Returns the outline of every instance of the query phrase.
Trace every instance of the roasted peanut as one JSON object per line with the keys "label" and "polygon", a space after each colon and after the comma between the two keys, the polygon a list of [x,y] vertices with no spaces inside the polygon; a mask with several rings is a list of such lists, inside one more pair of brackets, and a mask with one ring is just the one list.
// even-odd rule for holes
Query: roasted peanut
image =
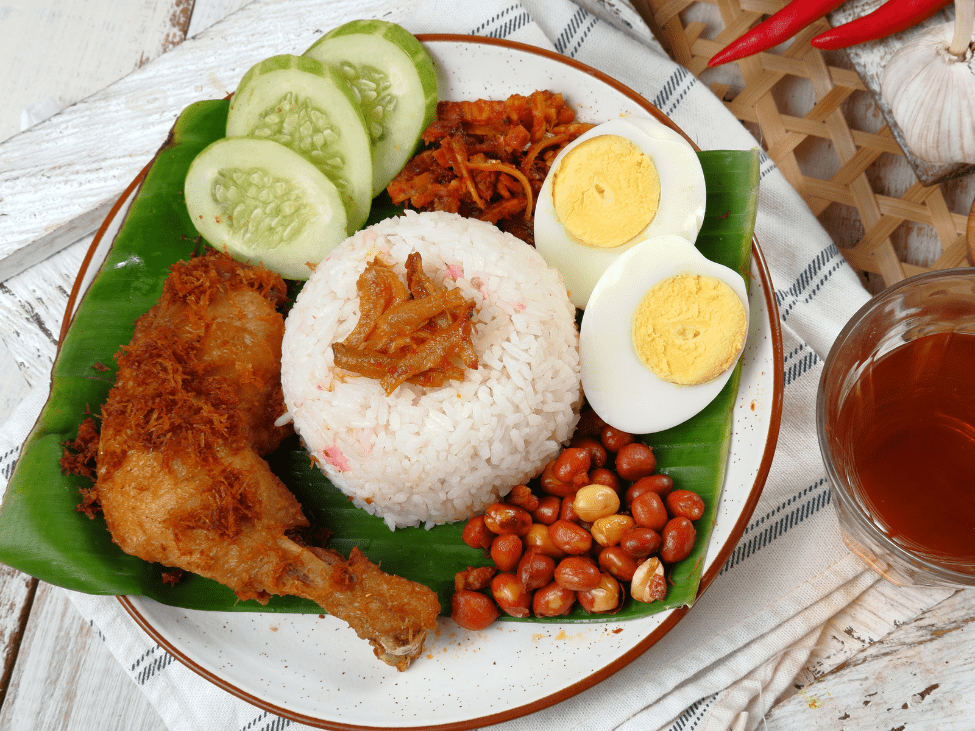
{"label": "roasted peanut", "polygon": [[532,524],[531,515],[519,506],[502,503],[493,503],[486,508],[484,515],[484,523],[490,531],[498,535],[511,534],[522,536],[526,534]]}
{"label": "roasted peanut", "polygon": [[633,434],[619,430],[607,425],[600,431],[600,440],[608,452],[616,453],[624,446],[634,442],[635,438]]}
{"label": "roasted peanut", "polygon": [[573,591],[587,591],[595,588],[599,585],[602,574],[596,563],[590,557],[576,556],[570,556],[561,560],[554,570],[554,580],[563,588]]}
{"label": "roasted peanut", "polygon": [[659,555],[662,560],[668,563],[678,562],[688,557],[693,549],[696,538],[696,531],[689,518],[678,516],[668,521],[661,534],[662,542]]}
{"label": "roasted peanut", "polygon": [[479,591],[485,589],[490,585],[490,581],[497,572],[497,567],[493,566],[486,566],[484,567],[469,567],[464,571],[459,572],[455,574],[454,586],[456,591],[464,590]]}
{"label": "roasted peanut", "polygon": [[548,584],[553,580],[556,564],[554,559],[533,548],[526,551],[522,557],[517,567],[517,575],[520,581],[527,591],[531,592]]}
{"label": "roasted peanut", "polygon": [[576,492],[578,486],[571,483],[564,483],[556,477],[553,471],[555,462],[553,460],[544,467],[540,480],[541,490],[547,494],[556,496],[561,498],[572,495]]}
{"label": "roasted peanut", "polygon": [[627,582],[631,580],[637,568],[637,561],[628,555],[618,546],[611,546],[601,551],[598,558],[598,563],[601,569],[620,581]]}
{"label": "roasted peanut", "polygon": [[[574,495],[562,498],[562,504],[560,509],[559,518],[561,520],[566,520],[574,523],[581,524],[585,523],[579,515],[575,512],[574,505]],[[584,525],[588,531],[588,524]]]}
{"label": "roasted peanut", "polygon": [[703,514],[705,507],[704,501],[698,494],[688,490],[676,490],[667,495],[665,502],[667,509],[671,517],[683,516],[692,521],[698,520]]}
{"label": "roasted peanut", "polygon": [[546,586],[537,590],[533,596],[532,609],[535,615],[539,617],[548,617],[563,616],[570,611],[576,600],[576,593],[563,588],[553,581]]}
{"label": "roasted peanut", "polygon": [[647,476],[639,479],[628,488],[625,494],[625,502],[627,506],[631,505],[634,499],[644,492],[654,492],[659,494],[663,500],[674,489],[674,481],[669,475],[661,473]]}
{"label": "roasted peanut", "polygon": [[531,489],[526,485],[518,485],[513,488],[506,497],[504,501],[520,507],[530,513],[537,509],[540,501],[538,497],[532,493]]}
{"label": "roasted peanut", "polygon": [[637,497],[630,507],[632,516],[637,525],[660,532],[669,518],[663,502],[658,494],[651,492],[645,492]]}
{"label": "roasted peanut", "polygon": [[592,484],[582,487],[575,495],[572,502],[573,511],[584,521],[590,523],[604,517],[615,514],[620,509],[620,502],[618,494],[611,488],[604,485]]}
{"label": "roasted peanut", "polygon": [[582,475],[587,475],[591,464],[591,456],[589,450],[570,447],[563,450],[556,459],[553,468],[553,474],[559,481],[566,483],[579,484]]}
{"label": "roasted peanut", "polygon": [[599,585],[593,590],[577,592],[577,599],[586,611],[593,613],[605,613],[614,612],[620,607],[623,596],[618,580],[603,572]]}
{"label": "roasted peanut", "polygon": [[523,540],[525,550],[536,549],[541,553],[556,559],[563,557],[567,554],[552,541],[550,533],[550,527],[540,523],[537,523],[532,525],[524,537]]}
{"label": "roasted peanut", "polygon": [[663,566],[658,558],[654,557],[647,559],[638,566],[632,578],[630,595],[638,601],[648,603],[659,600],[663,600],[666,596],[666,583]]}
{"label": "roasted peanut", "polygon": [[598,468],[593,470],[589,473],[591,484],[600,484],[605,485],[613,489],[619,495],[622,490],[622,484],[615,472],[606,468]]}
{"label": "roasted peanut", "polygon": [[597,439],[590,436],[577,437],[572,440],[570,447],[579,448],[589,451],[590,459],[590,468],[603,468],[607,461],[608,455],[605,446]]}
{"label": "roasted peanut", "polygon": [[463,542],[472,548],[485,550],[489,550],[494,538],[494,534],[486,527],[484,515],[474,515],[466,524],[462,534],[462,538]]}
{"label": "roasted peanut", "polygon": [[587,553],[592,548],[592,538],[590,533],[583,527],[567,520],[560,519],[548,528],[549,535],[554,545],[568,554],[579,555]]}
{"label": "roasted peanut", "polygon": [[632,517],[622,514],[614,514],[597,519],[591,527],[590,532],[594,540],[601,546],[605,547],[617,545],[625,532],[634,527],[635,523]]}
{"label": "roasted peanut", "polygon": [[575,431],[576,437],[587,436],[598,438],[602,430],[606,425],[605,421],[593,410],[587,409],[580,414],[580,418]]}
{"label": "roasted peanut", "polygon": [[546,495],[539,499],[539,503],[537,508],[531,512],[533,520],[544,525],[550,525],[558,519],[561,508],[562,499],[553,495]]}
{"label": "roasted peanut", "polygon": [[650,447],[641,442],[633,442],[620,448],[616,456],[615,468],[617,473],[622,479],[633,482],[652,474],[656,468],[657,461]]}
{"label": "roasted peanut", "polygon": [[491,581],[491,593],[501,610],[513,617],[523,618],[530,615],[531,595],[522,585],[515,574],[506,572],[497,574]]}
{"label": "roasted peanut", "polygon": [[514,571],[522,557],[523,545],[522,539],[518,536],[513,534],[505,534],[496,536],[492,543],[490,554],[491,558],[499,569],[503,572],[507,572]]}
{"label": "roasted peanut", "polygon": [[455,591],[451,598],[451,617],[457,624],[466,629],[476,631],[484,629],[496,620],[500,615],[500,611],[496,603],[489,597],[479,592],[468,590]]}
{"label": "roasted peanut", "polygon": [[655,554],[659,551],[662,541],[660,534],[653,529],[637,526],[625,532],[621,538],[619,546],[627,555],[635,559],[640,560]]}

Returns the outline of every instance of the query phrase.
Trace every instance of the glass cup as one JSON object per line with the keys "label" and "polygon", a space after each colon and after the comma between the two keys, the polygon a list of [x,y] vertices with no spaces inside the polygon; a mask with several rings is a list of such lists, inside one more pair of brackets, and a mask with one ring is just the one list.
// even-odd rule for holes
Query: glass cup
{"label": "glass cup", "polygon": [[[872,493],[865,490],[871,455],[871,429],[879,425],[921,418],[904,407],[906,394],[925,393],[936,394],[943,384],[938,381],[944,349],[932,357],[927,344],[951,342],[946,333],[963,333],[975,338],[975,267],[925,273],[897,283],[870,300],[847,323],[832,346],[822,371],[817,400],[817,433],[843,538],[849,548],[888,581],[900,585],[963,587],[975,585],[975,539],[967,556],[941,552],[909,538],[912,515],[911,504],[901,496],[896,500],[903,508],[899,524],[892,523],[878,506],[885,503],[883,481],[872,481]],[[882,380],[877,362],[896,348],[910,345],[911,361],[895,369],[887,367]],[[975,419],[956,420],[962,442],[971,449],[960,451],[975,459]],[[975,505],[975,472],[950,482],[966,494],[969,505]],[[888,418],[892,412],[872,409],[887,393],[895,394],[896,399],[886,399],[891,408],[905,411],[896,418]],[[891,462],[926,459],[927,455],[903,450]],[[919,483],[910,499],[930,500],[925,484]],[[975,394],[975,361],[968,384],[965,389]],[[938,399],[961,402],[966,399],[947,397],[947,385]],[[939,464],[924,462],[925,469],[939,470]],[[912,342],[928,335],[939,335],[922,343]],[[919,420],[913,428],[925,428]],[[869,415],[884,414],[872,420]]]}

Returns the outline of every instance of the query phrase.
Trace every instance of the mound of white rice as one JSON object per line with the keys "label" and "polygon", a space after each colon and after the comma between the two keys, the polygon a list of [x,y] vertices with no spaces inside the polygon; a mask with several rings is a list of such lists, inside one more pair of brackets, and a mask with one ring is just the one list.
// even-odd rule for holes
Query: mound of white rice
{"label": "mound of white rice", "polygon": [[[577,331],[572,306],[558,272],[548,266],[533,248],[489,224],[447,213],[407,213],[401,218],[389,219],[355,234],[334,250],[307,281],[287,319],[282,358],[282,383],[287,407],[302,440],[331,481],[363,509],[383,517],[390,528],[424,524],[428,527],[469,517],[534,476],[550,461],[575,429],[581,397]],[[478,304],[473,340],[480,368],[466,371],[465,379],[437,389],[403,384],[387,397],[378,381],[334,369],[331,345],[349,335],[360,317],[356,280],[369,262],[379,254],[405,279],[405,261],[412,251],[419,251],[426,275],[448,287],[457,287]]]}

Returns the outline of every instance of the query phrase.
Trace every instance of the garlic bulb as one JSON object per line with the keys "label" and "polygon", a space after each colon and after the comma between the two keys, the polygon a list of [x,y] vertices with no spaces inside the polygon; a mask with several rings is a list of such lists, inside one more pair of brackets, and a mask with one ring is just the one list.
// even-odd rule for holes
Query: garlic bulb
{"label": "garlic bulb", "polygon": [[888,103],[910,149],[921,159],[934,163],[975,163],[975,67],[972,48],[974,0],[955,0],[956,21],[931,28],[906,44],[891,57],[884,71],[881,92]]}

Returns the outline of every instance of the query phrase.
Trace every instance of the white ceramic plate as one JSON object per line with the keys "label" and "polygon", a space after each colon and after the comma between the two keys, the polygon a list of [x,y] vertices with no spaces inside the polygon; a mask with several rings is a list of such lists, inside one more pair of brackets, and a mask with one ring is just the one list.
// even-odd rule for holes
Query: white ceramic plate
{"label": "white ceramic plate", "polygon": [[[260,707],[308,725],[339,729],[440,727],[471,728],[510,719],[554,704],[599,682],[650,648],[687,613],[687,607],[625,622],[546,624],[497,623],[485,632],[471,633],[442,617],[438,634],[428,640],[426,654],[403,674],[378,662],[367,645],[342,621],[317,615],[202,612],[169,607],[141,597],[119,598],[136,621],[174,656],[211,682]],[[756,242],[753,249],[750,329],[734,416],[730,458],[715,527],[708,548],[701,591],[713,580],[741,535],[763,488],[778,434],[782,389],[782,346],[775,303],[762,253]],[[509,42],[456,36],[423,36],[437,66],[442,99],[498,98],[541,89],[561,90],[581,121],[598,122],[623,114],[660,115],[646,100],[608,77],[566,57]],[[109,218],[92,251],[92,261],[75,291],[84,291],[106,253],[125,209],[135,192],[134,184]]]}

